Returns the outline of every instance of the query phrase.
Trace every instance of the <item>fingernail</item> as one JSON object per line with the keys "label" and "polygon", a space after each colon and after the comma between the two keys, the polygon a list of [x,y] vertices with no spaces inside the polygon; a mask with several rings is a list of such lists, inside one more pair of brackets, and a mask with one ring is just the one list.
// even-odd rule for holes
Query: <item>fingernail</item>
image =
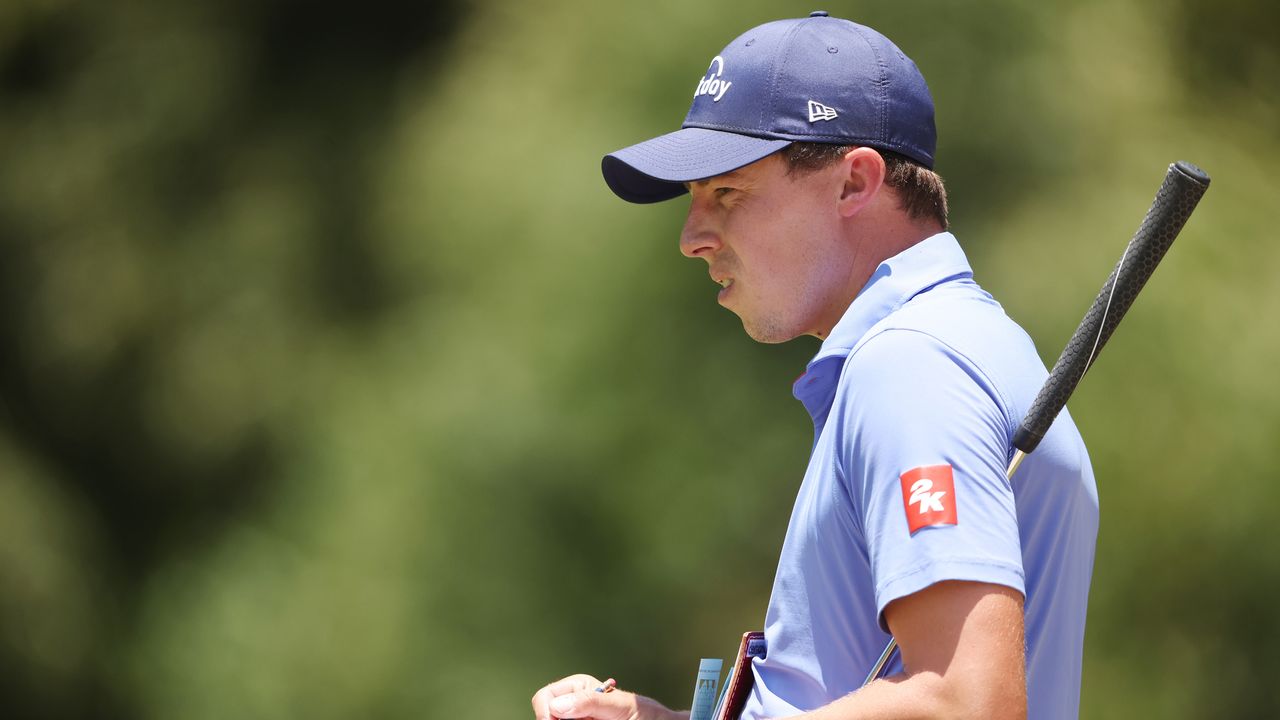
{"label": "fingernail", "polygon": [[572,695],[566,695],[555,699],[550,704],[550,708],[555,715],[562,716],[572,713],[574,709],[575,699]]}

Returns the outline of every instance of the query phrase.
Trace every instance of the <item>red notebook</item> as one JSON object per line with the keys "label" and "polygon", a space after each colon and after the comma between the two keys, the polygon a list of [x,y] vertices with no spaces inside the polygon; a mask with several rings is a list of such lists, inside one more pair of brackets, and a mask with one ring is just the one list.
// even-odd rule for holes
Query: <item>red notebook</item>
{"label": "red notebook", "polygon": [[736,660],[726,680],[722,696],[713,715],[713,720],[738,720],[752,688],[753,678],[751,663],[753,658],[765,657],[767,648],[763,632],[754,631],[743,634]]}

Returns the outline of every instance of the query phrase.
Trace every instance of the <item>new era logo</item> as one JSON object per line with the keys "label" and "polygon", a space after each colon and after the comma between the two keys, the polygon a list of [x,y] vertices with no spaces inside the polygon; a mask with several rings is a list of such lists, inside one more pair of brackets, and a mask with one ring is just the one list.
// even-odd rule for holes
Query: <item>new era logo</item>
{"label": "new era logo", "polygon": [[818,121],[828,121],[838,117],[836,110],[815,101],[809,99],[808,104],[808,120],[812,123]]}
{"label": "new era logo", "polygon": [[922,528],[938,525],[958,525],[957,510],[952,467],[948,464],[914,468],[901,475],[900,479],[909,532],[913,535]]}

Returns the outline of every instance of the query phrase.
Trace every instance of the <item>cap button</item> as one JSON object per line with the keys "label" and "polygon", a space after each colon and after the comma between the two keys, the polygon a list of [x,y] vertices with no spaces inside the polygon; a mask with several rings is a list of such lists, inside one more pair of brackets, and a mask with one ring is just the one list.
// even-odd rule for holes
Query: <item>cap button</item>
{"label": "cap button", "polygon": [[817,10],[810,13],[808,17],[829,17],[829,12],[821,10]]}

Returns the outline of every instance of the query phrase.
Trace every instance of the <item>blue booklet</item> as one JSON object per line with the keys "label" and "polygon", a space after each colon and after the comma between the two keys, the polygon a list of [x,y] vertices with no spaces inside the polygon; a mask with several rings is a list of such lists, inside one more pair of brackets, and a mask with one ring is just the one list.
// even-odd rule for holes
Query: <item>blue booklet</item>
{"label": "blue booklet", "polygon": [[716,692],[720,674],[723,664],[723,660],[718,658],[702,658],[700,662],[694,691],[689,720],[711,720],[716,700]]}

